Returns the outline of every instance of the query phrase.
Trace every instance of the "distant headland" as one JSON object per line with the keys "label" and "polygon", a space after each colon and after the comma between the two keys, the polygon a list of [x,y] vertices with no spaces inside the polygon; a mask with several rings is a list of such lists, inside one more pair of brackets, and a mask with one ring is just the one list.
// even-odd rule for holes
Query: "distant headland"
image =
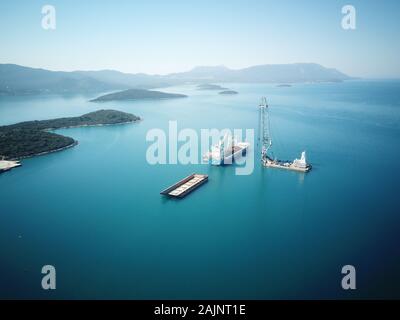
{"label": "distant headland", "polygon": [[141,89],[129,89],[114,93],[103,95],[97,98],[89,101],[94,102],[104,102],[108,101],[127,100],[138,100],[153,99],[157,100],[164,99],[183,98],[188,96],[181,94],[176,94],[168,93],[157,91]]}
{"label": "distant headland", "polygon": [[238,94],[238,92],[233,90],[227,90],[219,92],[220,95],[234,95]]}
{"label": "distant headland", "polygon": [[206,83],[207,84],[200,84],[196,86],[197,90],[207,90],[216,91],[220,91],[219,94],[222,95],[234,95],[239,93],[235,91],[225,87],[219,85]]}
{"label": "distant headland", "polygon": [[201,84],[197,86],[197,90],[218,90],[216,91],[222,90],[226,90],[228,89],[219,85],[211,84]]}
{"label": "distant headland", "polygon": [[132,123],[140,120],[140,118],[132,114],[122,112],[113,110],[100,110],[77,117],[60,118],[51,120],[30,121],[4,126],[0,126],[0,155],[7,159],[16,160],[63,150],[74,146],[79,142],[71,138],[48,131],[57,129],[66,128],[90,126],[113,125],[127,123]]}

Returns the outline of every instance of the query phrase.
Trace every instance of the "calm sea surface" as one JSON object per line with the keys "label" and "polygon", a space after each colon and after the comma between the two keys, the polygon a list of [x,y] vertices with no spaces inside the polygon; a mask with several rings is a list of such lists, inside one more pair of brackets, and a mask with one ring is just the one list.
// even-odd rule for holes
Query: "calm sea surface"
{"label": "calm sea surface", "polygon": [[[144,118],[140,123],[127,125],[68,129],[56,131],[80,141],[78,146],[62,152],[24,160],[22,167],[0,175],[0,298],[121,298],[154,299],[197,298],[201,299],[272,298],[400,298],[400,225],[399,196],[400,168],[400,81],[352,81],[338,84],[303,84],[288,88],[262,84],[226,84],[240,93],[235,96],[222,96],[214,91],[197,91],[190,86],[168,88],[163,91],[185,93],[189,98],[160,101],[110,102],[99,104],[87,102],[94,96],[56,96],[0,97],[0,125],[28,120],[75,116],[99,109],[114,109],[129,112]],[[294,159],[305,149],[314,169],[308,174],[261,168],[257,149],[254,173],[237,177],[234,166],[214,167],[207,165],[149,165],[146,160],[146,132],[153,128],[168,129],[168,120],[177,120],[179,129],[192,128],[199,132],[201,128],[258,128],[258,102],[264,94],[269,102],[275,155],[285,159]],[[164,199],[158,192],[192,172],[209,174],[209,182],[181,201]],[[47,264],[55,265],[57,272],[57,290],[49,292],[41,289],[41,267]],[[357,290],[350,292],[341,289],[341,267],[348,264],[355,265],[357,272]]]}

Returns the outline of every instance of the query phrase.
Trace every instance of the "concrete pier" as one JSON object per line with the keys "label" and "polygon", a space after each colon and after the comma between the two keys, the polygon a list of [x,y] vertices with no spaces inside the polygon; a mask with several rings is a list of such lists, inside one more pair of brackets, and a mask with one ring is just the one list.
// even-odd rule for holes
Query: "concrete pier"
{"label": "concrete pier", "polygon": [[14,161],[0,160],[0,173],[13,169],[13,168],[21,166],[21,163],[17,161]]}

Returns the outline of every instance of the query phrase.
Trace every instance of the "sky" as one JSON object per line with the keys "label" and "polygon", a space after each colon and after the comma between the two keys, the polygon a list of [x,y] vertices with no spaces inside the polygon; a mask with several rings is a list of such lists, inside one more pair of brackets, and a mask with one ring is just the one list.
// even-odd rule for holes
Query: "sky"
{"label": "sky", "polygon": [[[351,76],[371,78],[400,78],[400,0],[328,0],[276,0],[272,1],[238,0],[221,1],[161,0],[157,1],[121,0],[43,0],[0,0],[0,63],[11,63],[54,70],[91,70],[112,69],[130,73],[164,74],[189,70],[195,66],[222,65],[235,69],[262,64],[274,64],[308,62],[318,63],[326,67],[335,68]],[[53,5],[56,10],[56,30],[46,30],[42,28],[42,9],[43,5]],[[342,7],[349,4],[356,8],[356,30],[346,30],[342,28]]]}

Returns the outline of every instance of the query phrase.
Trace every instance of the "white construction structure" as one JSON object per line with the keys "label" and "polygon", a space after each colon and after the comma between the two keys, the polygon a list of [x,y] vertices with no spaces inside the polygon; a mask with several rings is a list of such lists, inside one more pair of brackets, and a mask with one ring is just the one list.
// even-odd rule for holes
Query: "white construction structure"
{"label": "white construction structure", "polygon": [[203,160],[211,162],[212,165],[216,165],[233,164],[234,160],[242,156],[246,152],[250,145],[248,142],[239,142],[234,138],[230,135],[226,134],[224,136],[216,145],[212,146],[210,151],[203,156]]}

